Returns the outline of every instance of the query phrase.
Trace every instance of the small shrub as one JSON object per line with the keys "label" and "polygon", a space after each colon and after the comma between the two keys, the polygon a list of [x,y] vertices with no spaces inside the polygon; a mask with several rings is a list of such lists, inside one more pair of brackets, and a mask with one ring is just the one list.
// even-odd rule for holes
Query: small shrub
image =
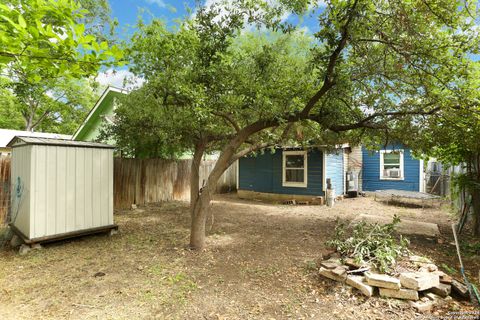
{"label": "small shrub", "polygon": [[391,224],[382,225],[361,222],[354,226],[351,235],[347,235],[347,231],[345,223],[337,221],[334,238],[326,243],[329,246],[333,247],[344,257],[351,257],[359,264],[368,264],[378,269],[382,272],[388,272],[395,264],[398,257],[408,253],[409,240],[401,236],[397,237],[395,234],[395,228],[400,221],[399,217],[395,215]]}

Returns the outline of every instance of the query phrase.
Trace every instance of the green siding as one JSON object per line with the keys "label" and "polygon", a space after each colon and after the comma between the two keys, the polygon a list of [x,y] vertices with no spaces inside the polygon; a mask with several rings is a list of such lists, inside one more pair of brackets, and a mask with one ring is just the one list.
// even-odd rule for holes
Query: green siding
{"label": "green siding", "polygon": [[[96,110],[94,110],[90,117],[83,127],[78,133],[75,138],[75,140],[80,141],[95,141],[99,136],[101,128],[105,121],[102,116],[112,116],[114,113],[114,99],[123,95],[123,93],[113,91],[109,91],[100,104]],[[114,144],[114,141],[108,141],[109,144]]]}

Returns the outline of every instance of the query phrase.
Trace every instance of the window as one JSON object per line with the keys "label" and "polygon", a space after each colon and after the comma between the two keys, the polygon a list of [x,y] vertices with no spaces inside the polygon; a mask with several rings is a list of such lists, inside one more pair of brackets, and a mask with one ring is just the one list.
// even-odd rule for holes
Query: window
{"label": "window", "polygon": [[403,158],[404,154],[403,150],[382,150],[380,154],[380,179],[387,180],[404,180],[404,171]]}
{"label": "window", "polygon": [[283,186],[294,187],[307,187],[307,151],[283,151]]}

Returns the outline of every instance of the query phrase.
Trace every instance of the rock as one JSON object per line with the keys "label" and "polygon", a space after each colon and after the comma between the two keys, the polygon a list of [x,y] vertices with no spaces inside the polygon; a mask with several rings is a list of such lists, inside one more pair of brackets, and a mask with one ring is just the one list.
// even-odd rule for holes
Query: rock
{"label": "rock", "polygon": [[468,287],[462,283],[461,283],[458,281],[453,279],[451,284],[451,288],[453,292],[457,294],[461,297],[464,298],[468,298],[469,296]]}
{"label": "rock", "polygon": [[28,245],[24,244],[22,244],[19,249],[19,253],[20,255],[24,255],[28,253],[31,249]]}
{"label": "rock", "polygon": [[401,299],[408,300],[418,300],[419,298],[418,293],[416,290],[406,289],[398,289],[380,288],[379,290],[380,296],[385,297]]}
{"label": "rock", "polygon": [[453,280],[454,279],[450,276],[446,274],[442,275],[444,276],[440,276],[440,282],[446,284],[451,284]]}
{"label": "rock", "polygon": [[433,307],[434,303],[431,301],[409,301],[410,305],[417,311],[421,313],[426,313],[431,311]]}
{"label": "rock", "polygon": [[334,269],[340,266],[341,264],[338,262],[330,260],[325,260],[327,261],[322,261],[320,264],[320,266],[325,268],[328,269]]}
{"label": "rock", "polygon": [[339,266],[334,269],[330,271],[333,271],[331,272],[339,276],[347,275],[346,274],[348,268],[345,266]]}
{"label": "rock", "polygon": [[432,301],[437,301],[441,299],[442,298],[438,295],[432,292],[427,292],[423,294],[425,295],[425,297]]}
{"label": "rock", "polygon": [[118,229],[110,229],[109,234],[109,236],[113,236],[117,234],[118,234]]}
{"label": "rock", "polygon": [[341,282],[345,282],[347,276],[346,273],[343,275],[338,275],[332,272],[332,270],[324,269],[326,268],[321,267],[319,270],[319,274],[329,279]]}
{"label": "rock", "polygon": [[354,259],[352,258],[348,258],[344,260],[345,265],[346,265],[352,268],[357,269],[361,268],[363,266],[360,264],[356,263]]}
{"label": "rock", "polygon": [[442,238],[438,238],[437,241],[438,244],[443,244],[445,242]]}
{"label": "rock", "polygon": [[102,277],[106,275],[104,272],[98,272],[94,274],[93,277]]}
{"label": "rock", "polygon": [[137,209],[137,205],[135,204],[131,204],[131,210],[133,210]]}
{"label": "rock", "polygon": [[422,266],[419,270],[419,272],[434,272],[438,270],[438,267],[434,264],[426,264]]}
{"label": "rock", "polygon": [[369,285],[365,282],[365,278],[364,276],[352,275],[348,275],[346,279],[346,284],[347,284],[359,290],[363,294],[368,297],[372,297],[375,288]]}
{"label": "rock", "polygon": [[365,272],[366,283],[372,286],[383,288],[396,289],[397,291],[401,287],[399,279],[389,276],[381,274],[377,274],[369,272]]}
{"label": "rock", "polygon": [[429,289],[430,292],[435,294],[444,298],[450,295],[451,291],[451,285],[442,283],[441,283],[440,284]]}
{"label": "rock", "polygon": [[406,288],[421,291],[429,289],[440,284],[439,276],[435,274],[422,272],[407,272],[405,273],[401,273],[399,278],[402,286]]}
{"label": "rock", "polygon": [[22,238],[15,234],[13,234],[11,239],[10,242],[10,246],[14,248],[21,246],[24,242]]}
{"label": "rock", "polygon": [[36,243],[31,245],[31,249],[35,250],[39,250],[43,249],[43,248],[40,243]]}
{"label": "rock", "polygon": [[410,256],[409,259],[412,262],[418,262],[426,264],[431,264],[432,262],[431,260],[425,257],[424,257],[413,255],[414,256]]}

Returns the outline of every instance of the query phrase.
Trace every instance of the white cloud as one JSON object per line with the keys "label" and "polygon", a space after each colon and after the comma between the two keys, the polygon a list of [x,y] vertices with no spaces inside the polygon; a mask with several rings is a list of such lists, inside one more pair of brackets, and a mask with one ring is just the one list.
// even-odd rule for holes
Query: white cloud
{"label": "white cloud", "polygon": [[164,1],[160,0],[144,0],[149,4],[155,4],[161,8],[165,8],[166,7],[166,3]]}
{"label": "white cloud", "polygon": [[124,69],[120,70],[109,69],[104,72],[99,73],[95,80],[101,85],[104,86],[113,86],[119,88],[134,89],[142,86],[145,81],[146,80],[140,77],[136,77],[134,74],[129,71]]}

